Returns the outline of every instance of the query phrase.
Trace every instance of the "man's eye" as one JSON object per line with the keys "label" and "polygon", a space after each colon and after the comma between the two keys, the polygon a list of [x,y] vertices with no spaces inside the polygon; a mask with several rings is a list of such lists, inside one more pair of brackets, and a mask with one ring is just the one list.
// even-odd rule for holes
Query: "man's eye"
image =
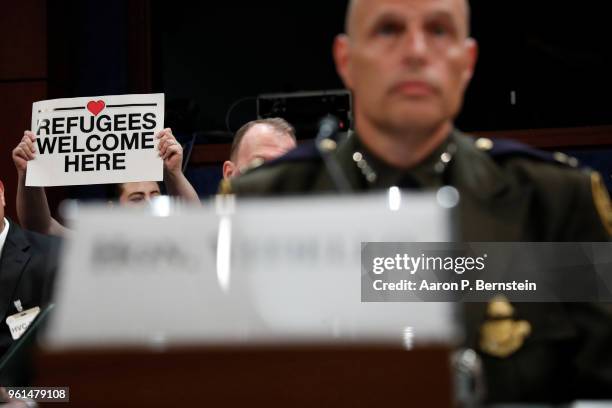
{"label": "man's eye", "polygon": [[430,31],[433,35],[438,36],[443,36],[448,34],[449,32],[448,28],[442,24],[432,24],[430,27]]}
{"label": "man's eye", "polygon": [[389,36],[395,35],[401,32],[402,28],[399,24],[390,22],[386,23],[382,23],[377,29],[376,32],[378,35]]}

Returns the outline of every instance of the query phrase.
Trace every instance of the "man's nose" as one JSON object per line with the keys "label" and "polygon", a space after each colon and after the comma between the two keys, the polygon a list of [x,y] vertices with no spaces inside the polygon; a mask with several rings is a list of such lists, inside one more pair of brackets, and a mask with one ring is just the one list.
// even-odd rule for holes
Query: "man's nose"
{"label": "man's nose", "polygon": [[428,48],[426,35],[422,29],[414,27],[405,32],[402,44],[403,61],[412,65],[416,64],[420,65],[425,62]]}

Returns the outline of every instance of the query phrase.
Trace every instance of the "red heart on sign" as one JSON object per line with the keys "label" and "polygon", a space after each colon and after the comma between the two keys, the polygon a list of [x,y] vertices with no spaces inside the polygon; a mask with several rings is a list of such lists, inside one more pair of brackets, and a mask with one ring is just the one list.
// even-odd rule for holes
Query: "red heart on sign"
{"label": "red heart on sign", "polygon": [[97,116],[105,107],[105,102],[101,100],[97,100],[99,101],[91,101],[87,103],[87,109],[95,116]]}

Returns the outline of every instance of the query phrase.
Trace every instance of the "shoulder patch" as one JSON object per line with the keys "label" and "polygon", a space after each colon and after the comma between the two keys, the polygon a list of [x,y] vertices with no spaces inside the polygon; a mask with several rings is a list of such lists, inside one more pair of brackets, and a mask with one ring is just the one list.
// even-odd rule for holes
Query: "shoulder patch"
{"label": "shoulder patch", "polygon": [[608,233],[612,236],[612,206],[610,202],[610,198],[607,190],[599,173],[594,171],[591,174],[591,185],[594,203],[602,222]]}
{"label": "shoulder patch", "polygon": [[522,156],[546,162],[560,164],[576,168],[580,165],[577,159],[560,152],[550,152],[537,149],[525,144],[508,139],[499,139],[477,138],[474,143],[479,150],[487,152],[493,159],[502,159],[514,156]]}
{"label": "shoulder patch", "polygon": [[230,181],[226,179],[222,179],[219,185],[218,194],[221,195],[229,195],[233,194],[232,186]]}

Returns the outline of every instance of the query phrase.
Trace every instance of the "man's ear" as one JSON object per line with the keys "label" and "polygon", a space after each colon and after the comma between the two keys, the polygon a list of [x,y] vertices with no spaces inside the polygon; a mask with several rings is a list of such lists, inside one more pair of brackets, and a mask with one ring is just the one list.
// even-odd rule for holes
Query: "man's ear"
{"label": "man's ear", "polygon": [[333,56],[337,71],[347,89],[352,89],[353,82],[350,67],[350,40],[347,34],[340,34],[335,38],[333,46]]}
{"label": "man's ear", "polygon": [[0,181],[0,206],[1,204],[3,208],[4,207],[6,206],[5,196],[4,194],[5,190],[4,185],[2,181]]}
{"label": "man's ear", "polygon": [[237,169],[236,165],[231,161],[228,160],[223,163],[223,178],[227,180],[231,178],[236,173]]}
{"label": "man's ear", "polygon": [[465,43],[466,51],[466,65],[464,71],[463,79],[464,83],[464,90],[468,86],[471,79],[474,73],[478,57],[479,49],[478,44],[476,40],[472,38],[467,38]]}

